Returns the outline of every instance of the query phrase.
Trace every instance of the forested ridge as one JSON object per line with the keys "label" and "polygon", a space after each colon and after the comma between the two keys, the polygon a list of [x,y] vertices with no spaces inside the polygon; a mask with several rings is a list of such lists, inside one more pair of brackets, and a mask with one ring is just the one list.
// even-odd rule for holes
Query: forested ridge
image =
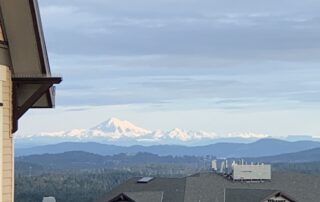
{"label": "forested ridge", "polygon": [[[111,156],[103,156],[82,152],[68,152],[61,154],[50,154],[29,156],[16,158],[15,173],[15,200],[21,202],[41,202],[44,196],[54,196],[58,202],[89,202],[94,201],[109,191],[114,187],[133,177],[154,176],[180,177],[192,174],[201,171],[206,171],[210,170],[211,162],[214,156],[196,157],[190,156],[178,157],[168,156],[162,157],[157,155],[145,153],[140,153],[133,155],[122,154]],[[292,171],[316,175],[320,175],[320,162],[307,162],[303,163],[273,163],[273,170],[280,171]]]}

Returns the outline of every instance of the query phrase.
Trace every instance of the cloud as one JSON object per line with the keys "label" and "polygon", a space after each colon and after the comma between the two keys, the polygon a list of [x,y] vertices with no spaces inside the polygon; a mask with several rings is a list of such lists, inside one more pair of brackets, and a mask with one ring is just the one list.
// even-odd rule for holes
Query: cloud
{"label": "cloud", "polygon": [[54,1],[43,0],[41,6],[47,37],[48,44],[50,52],[67,54],[90,55],[102,54],[107,55],[133,55],[142,54],[161,55],[165,54],[176,55],[204,55],[219,56],[223,58],[228,58],[232,55],[243,57],[262,57],[269,58],[273,55],[273,51],[277,51],[280,56],[288,51],[298,51],[302,53],[312,49],[317,49],[318,53],[320,45],[318,38],[319,28],[319,15],[314,8],[320,8],[319,3],[312,1],[280,1],[257,2],[249,0],[240,2],[218,0],[214,1],[205,0],[200,2],[191,0],[181,2],[177,0],[153,2],[143,0],[133,1],[103,1],[99,0],[93,1],[89,4],[85,1]]}
{"label": "cloud", "polygon": [[320,31],[320,15],[318,11],[320,3],[309,0],[303,2],[296,0],[271,1],[258,2],[251,0],[236,2],[229,0],[205,0],[201,1],[191,0],[168,0],[153,2],[145,0],[132,1],[94,0],[89,2],[82,0],[41,0],[41,8],[52,69],[64,74],[64,82],[58,89],[58,104],[67,105],[105,105],[153,103],[158,104],[196,100],[206,100],[206,106],[216,106],[224,108],[241,108],[254,105],[261,106],[261,103],[281,105],[289,103],[305,103],[316,105],[319,84],[307,85],[308,81],[318,80],[315,75],[319,75]]}

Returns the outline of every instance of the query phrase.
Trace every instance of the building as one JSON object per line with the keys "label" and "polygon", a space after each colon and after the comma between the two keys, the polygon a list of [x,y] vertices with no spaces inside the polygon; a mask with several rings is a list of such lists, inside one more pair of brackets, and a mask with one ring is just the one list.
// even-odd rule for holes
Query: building
{"label": "building", "polygon": [[13,134],[18,130],[18,120],[31,108],[52,108],[54,105],[54,89],[53,85],[61,82],[61,78],[52,76],[50,70],[46,49],[41,23],[38,5],[36,0],[0,0],[0,136],[0,170],[0,202],[10,202],[14,200],[14,159]]}
{"label": "building", "polygon": [[56,199],[53,197],[44,197],[42,201],[43,202],[56,202]]}
{"label": "building", "polygon": [[232,163],[226,159],[222,159],[224,160],[212,160],[211,170],[222,175],[226,176],[231,179],[235,181],[266,181],[271,180],[272,169],[270,164],[256,163],[250,163],[243,161],[245,160],[232,161]]}
{"label": "building", "polygon": [[296,173],[280,172],[272,172],[272,180],[268,181],[260,182],[255,181],[251,182],[245,181],[235,181],[215,172],[209,172],[207,173],[200,173],[190,176],[182,178],[155,178],[149,182],[143,183],[138,182],[140,178],[133,178],[115,188],[104,196],[97,202],[148,202],[152,201],[159,202],[320,202],[320,197],[319,193],[320,189],[320,176],[315,176]]}
{"label": "building", "polygon": [[225,189],[225,202],[245,202],[243,201],[250,202],[291,202],[296,201],[292,198],[291,198],[287,195],[281,192],[276,190],[260,189],[235,189],[231,188],[233,189]]}
{"label": "building", "polygon": [[258,181],[271,180],[271,165],[260,164],[256,165],[252,164],[235,164],[233,165],[232,166],[232,179],[235,180],[245,180]]}

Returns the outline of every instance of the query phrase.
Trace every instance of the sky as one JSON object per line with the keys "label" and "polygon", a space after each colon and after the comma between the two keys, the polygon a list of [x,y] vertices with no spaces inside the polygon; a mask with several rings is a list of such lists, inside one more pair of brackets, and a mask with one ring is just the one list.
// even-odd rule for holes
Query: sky
{"label": "sky", "polygon": [[303,135],[320,136],[319,122],[320,118],[320,0],[241,0],[160,0],[156,1],[144,0],[39,0],[42,19],[52,71],[62,75],[64,80],[57,88],[56,109],[44,110],[31,110],[20,122],[20,134],[28,134],[49,131],[68,130],[74,128],[89,128],[112,117],[128,120],[144,128],[169,130],[176,127],[191,130],[203,130],[215,132],[219,134],[253,132],[274,136]]}

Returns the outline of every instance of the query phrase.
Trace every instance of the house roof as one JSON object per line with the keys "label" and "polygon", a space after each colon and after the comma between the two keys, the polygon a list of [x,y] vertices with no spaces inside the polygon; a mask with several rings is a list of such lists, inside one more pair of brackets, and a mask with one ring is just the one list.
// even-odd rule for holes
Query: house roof
{"label": "house roof", "polygon": [[183,178],[156,178],[149,183],[143,184],[135,183],[139,178],[132,179],[114,189],[102,198],[101,202],[109,200],[121,193],[155,191],[163,192],[163,201],[166,202],[172,201],[179,202],[193,202],[197,201],[206,202],[224,202],[225,196],[228,197],[226,202],[239,202],[234,200],[239,196],[243,196],[250,193],[251,198],[243,201],[250,202],[258,202],[270,197],[274,194],[279,193],[293,201],[302,202],[306,201],[311,202],[320,202],[320,196],[318,193],[320,189],[320,176],[316,176],[297,173],[279,172],[273,172],[273,178],[271,181],[250,183],[246,182],[235,182],[227,179],[217,174],[211,173],[201,173]]}
{"label": "house roof", "polygon": [[152,199],[152,202],[162,202],[163,198],[163,192],[161,191],[145,191],[141,192],[125,192],[124,194],[128,196],[130,198],[137,202],[150,202],[150,199]]}
{"label": "house roof", "polygon": [[109,202],[135,202],[134,200],[125,194],[123,193],[120,194],[112,199],[113,200],[109,200]]}
{"label": "house roof", "polygon": [[14,74],[33,75],[50,75],[50,69],[44,37],[38,4],[37,0],[0,0],[4,28],[9,48],[12,65],[12,70]]}
{"label": "house roof", "polygon": [[[144,202],[145,199],[152,196],[156,198],[155,202],[159,200],[162,202],[183,202],[184,194],[185,182],[185,178],[155,178],[151,181],[147,183],[138,183],[137,181],[142,178],[133,178],[115,188],[110,192],[105,195],[101,200],[101,202],[105,202],[112,199],[122,193],[126,194],[126,195],[134,200],[134,197],[138,197]],[[160,195],[162,196],[162,200],[160,200]],[[140,202],[139,200],[135,200],[136,202]],[[150,197],[149,200],[150,202]]]}
{"label": "house roof", "polygon": [[13,132],[17,131],[17,123],[19,118],[30,108],[50,108],[54,107],[54,84],[60,83],[62,79],[58,76],[54,77],[51,74],[48,58],[38,4],[37,0],[0,0],[2,30],[5,35],[5,40],[0,49],[0,64],[9,66],[11,68],[13,85]]}
{"label": "house roof", "polygon": [[285,195],[280,192],[276,190],[260,189],[235,189],[231,188],[230,190],[229,188],[225,190],[225,202],[266,202],[264,201],[273,197],[281,195]]}
{"label": "house roof", "polygon": [[208,201],[213,201],[224,202],[224,193],[225,189],[262,189],[277,190],[287,194],[290,197],[302,202],[306,201],[311,202],[320,202],[320,197],[318,194],[320,187],[320,176],[316,176],[297,173],[285,172],[272,172],[272,180],[261,183],[257,182],[253,183],[241,182],[235,182],[227,179],[219,175],[211,173],[202,173],[197,176],[187,177],[186,184],[185,198],[185,202],[192,202],[201,200]]}

